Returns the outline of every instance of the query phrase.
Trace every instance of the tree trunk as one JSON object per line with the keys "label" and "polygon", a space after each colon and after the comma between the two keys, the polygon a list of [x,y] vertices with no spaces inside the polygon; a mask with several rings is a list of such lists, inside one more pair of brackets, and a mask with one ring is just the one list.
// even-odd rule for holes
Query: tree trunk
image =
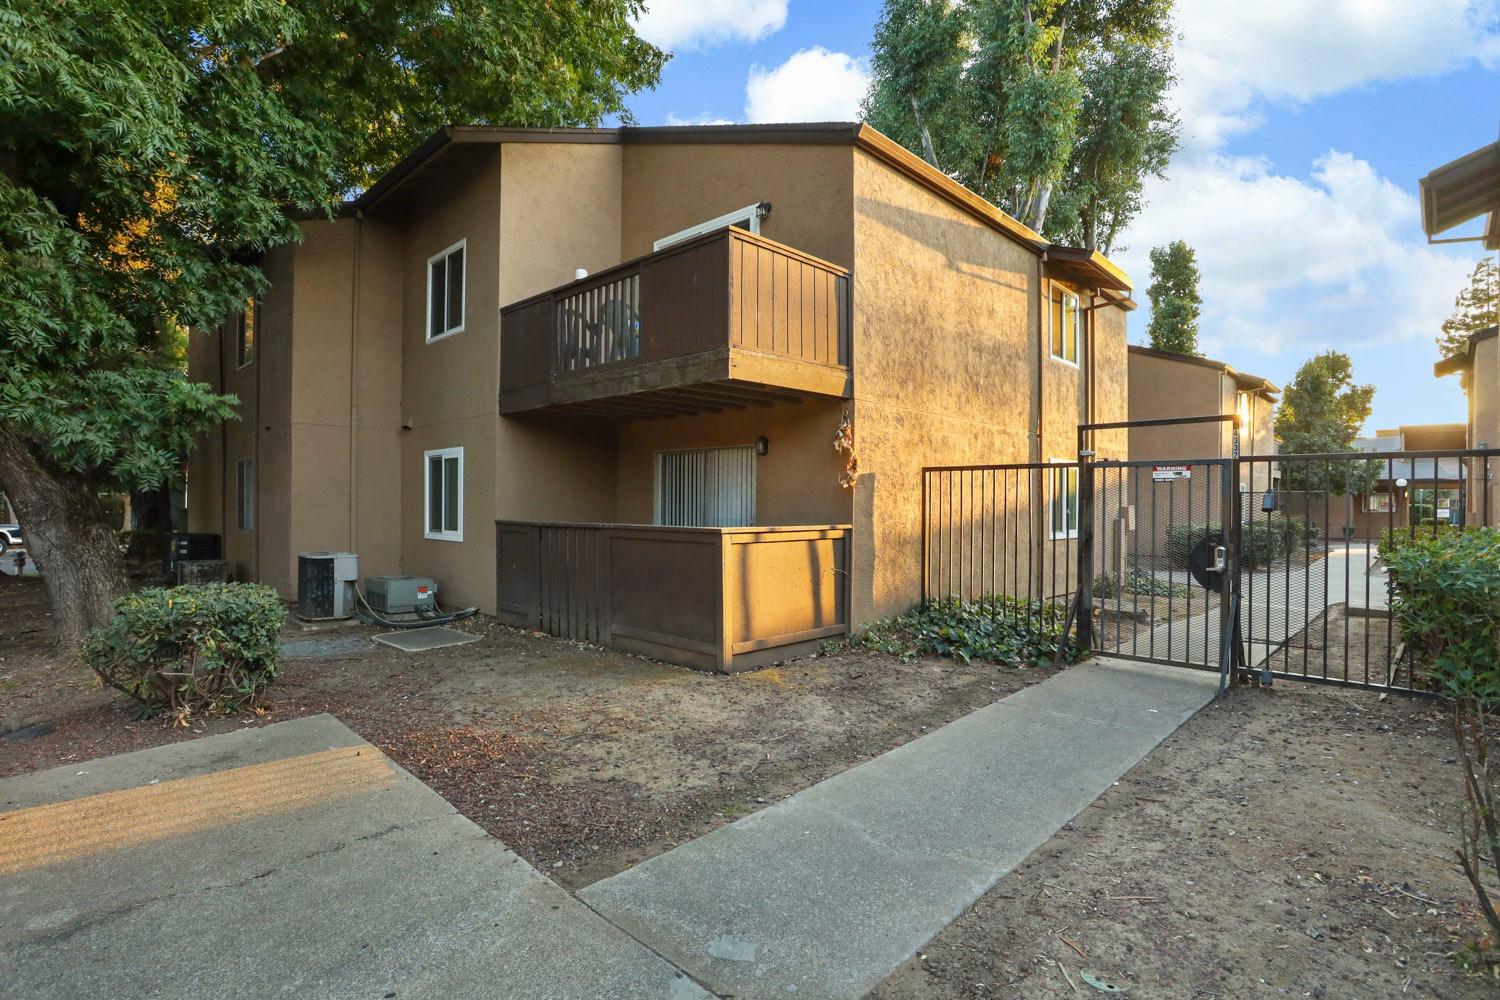
{"label": "tree trunk", "polygon": [[937,169],[941,170],[935,151],[931,136],[920,109],[919,103],[915,95],[910,95],[910,103],[920,135],[925,158],[930,165]]}
{"label": "tree trunk", "polygon": [[1042,183],[1028,213],[1028,218],[1024,221],[1032,229],[1038,233],[1043,233],[1043,228],[1053,188],[1053,183],[1049,181]]}
{"label": "tree trunk", "polygon": [[107,624],[113,617],[112,602],[126,590],[126,580],[113,526],[93,487],[82,476],[56,473],[37,458],[22,439],[0,427],[0,483],[11,502],[25,538],[27,551],[40,569],[50,600],[59,648],[69,651],[77,649],[88,630]]}

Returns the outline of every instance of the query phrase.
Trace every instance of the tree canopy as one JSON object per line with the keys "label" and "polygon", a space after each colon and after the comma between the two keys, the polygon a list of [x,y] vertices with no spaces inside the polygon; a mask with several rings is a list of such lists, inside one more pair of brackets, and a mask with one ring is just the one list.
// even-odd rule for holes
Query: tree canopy
{"label": "tree canopy", "polygon": [[1165,246],[1153,248],[1150,253],[1152,280],[1147,293],[1153,308],[1148,330],[1151,348],[1200,357],[1198,346],[1198,324],[1202,300],[1198,290],[1199,278],[1195,252],[1185,241],[1177,240]]}
{"label": "tree canopy", "polygon": [[1468,285],[1456,296],[1453,314],[1443,322],[1440,333],[1436,340],[1440,359],[1462,354],[1467,350],[1469,336],[1500,323],[1500,270],[1494,258],[1487,256],[1479,260],[1470,275]]}
{"label": "tree canopy", "polygon": [[1053,238],[1108,252],[1122,229],[1139,210],[1145,177],[1162,172],[1177,144],[1177,124],[1164,99],[1172,81],[1168,0],[887,0],[873,41],[873,85],[863,108],[866,120],[1038,231]]}
{"label": "tree canopy", "polygon": [[[1328,454],[1355,451],[1354,442],[1371,411],[1376,386],[1355,384],[1350,356],[1334,350],[1316,355],[1301,366],[1283,392],[1275,420],[1275,436],[1282,454]],[[1326,462],[1283,462],[1284,487],[1294,491],[1323,491],[1345,495],[1371,492],[1380,471],[1377,462],[1337,460]]]}
{"label": "tree canopy", "polygon": [[627,93],[656,83],[665,55],[635,36],[629,22],[641,0],[472,0],[339,0],[212,2],[198,0],[0,0],[0,302],[0,483],[16,505],[38,558],[50,547],[49,587],[67,551],[43,529],[40,493],[12,479],[74,492],[151,487],[168,477],[193,436],[230,414],[233,400],[184,379],[180,359],[185,328],[215,326],[264,286],[256,261],[265,250],[297,240],[296,215],[327,213],[442,125],[454,122],[546,126],[593,124],[624,112]]}

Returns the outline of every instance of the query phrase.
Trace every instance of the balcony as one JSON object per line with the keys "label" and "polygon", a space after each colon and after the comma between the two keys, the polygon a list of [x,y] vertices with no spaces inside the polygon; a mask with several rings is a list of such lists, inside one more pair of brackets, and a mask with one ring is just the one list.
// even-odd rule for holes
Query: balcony
{"label": "balcony", "polygon": [[852,388],[849,361],[849,283],[847,270],[733,226],[690,240],[502,308],[499,412],[506,415],[537,411],[613,419],[642,419],[798,400],[807,396],[849,397]]}

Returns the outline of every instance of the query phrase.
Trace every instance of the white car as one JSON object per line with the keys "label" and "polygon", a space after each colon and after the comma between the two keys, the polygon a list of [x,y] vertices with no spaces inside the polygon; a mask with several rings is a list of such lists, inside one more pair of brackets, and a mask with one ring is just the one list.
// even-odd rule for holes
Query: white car
{"label": "white car", "polygon": [[20,526],[15,523],[0,524],[0,554],[13,548],[24,547],[24,542]]}

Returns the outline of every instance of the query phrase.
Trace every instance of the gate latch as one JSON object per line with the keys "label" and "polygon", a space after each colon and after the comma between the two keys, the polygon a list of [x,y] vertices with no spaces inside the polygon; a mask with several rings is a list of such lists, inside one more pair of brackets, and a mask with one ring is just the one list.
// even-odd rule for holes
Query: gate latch
{"label": "gate latch", "polygon": [[1212,559],[1211,563],[1205,568],[1209,572],[1221,573],[1226,571],[1227,567],[1227,548],[1223,545],[1216,545],[1213,550]]}

